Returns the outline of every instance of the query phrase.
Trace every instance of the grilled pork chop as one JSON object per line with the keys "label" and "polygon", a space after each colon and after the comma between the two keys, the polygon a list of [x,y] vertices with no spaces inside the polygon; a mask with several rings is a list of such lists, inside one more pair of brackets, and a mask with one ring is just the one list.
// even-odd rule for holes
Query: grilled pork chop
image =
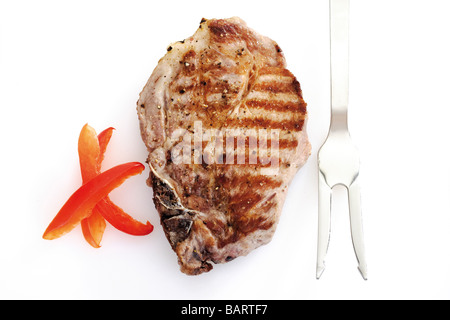
{"label": "grilled pork chop", "polygon": [[151,170],[148,183],[153,189],[153,200],[161,218],[161,224],[172,248],[176,252],[181,271],[192,276],[212,270],[212,263],[224,263],[244,255],[271,240],[277,225],[290,181],[310,155],[310,146],[305,129],[307,114],[299,83],[286,66],[283,54],[276,42],[253,31],[240,18],[202,20],[199,28],[192,37],[169,45],[167,53],[160,61],[140,94],[137,109],[142,137],[149,152],[148,163]]}

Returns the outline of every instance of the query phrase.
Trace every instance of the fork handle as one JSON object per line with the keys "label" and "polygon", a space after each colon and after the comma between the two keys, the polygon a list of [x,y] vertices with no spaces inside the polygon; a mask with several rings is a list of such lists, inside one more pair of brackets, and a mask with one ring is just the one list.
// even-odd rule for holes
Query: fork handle
{"label": "fork handle", "polygon": [[347,130],[347,119],[349,80],[349,0],[330,0],[330,43],[331,89],[331,119],[330,130]]}

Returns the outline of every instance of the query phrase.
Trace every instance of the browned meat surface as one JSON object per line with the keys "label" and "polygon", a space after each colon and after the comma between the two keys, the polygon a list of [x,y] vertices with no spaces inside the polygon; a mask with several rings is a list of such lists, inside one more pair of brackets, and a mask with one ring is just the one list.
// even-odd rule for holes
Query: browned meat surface
{"label": "browned meat surface", "polygon": [[[161,224],[172,247],[176,253],[182,272],[192,275],[210,271],[213,263],[228,262],[270,241],[277,225],[290,181],[310,155],[310,147],[305,128],[307,117],[306,106],[299,83],[286,66],[283,54],[276,42],[253,31],[239,18],[202,20],[199,28],[192,37],[170,45],[165,56],[161,59],[141,93],[137,105],[142,137],[149,151],[148,163],[151,170],[149,184],[153,189],[153,199],[161,218]],[[261,143],[266,136],[267,142]]]}

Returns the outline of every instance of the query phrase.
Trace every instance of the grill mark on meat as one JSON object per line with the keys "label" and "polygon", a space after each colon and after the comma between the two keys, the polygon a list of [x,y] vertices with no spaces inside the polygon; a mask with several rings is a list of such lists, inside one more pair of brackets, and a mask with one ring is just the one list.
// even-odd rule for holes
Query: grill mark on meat
{"label": "grill mark on meat", "polygon": [[[290,139],[281,139],[277,141],[272,142],[272,139],[268,138],[265,143],[267,148],[270,149],[273,143],[275,147],[275,145],[280,149],[292,149],[298,146],[298,141]],[[241,147],[244,148],[245,152],[248,153],[251,147],[255,147],[257,153],[262,143],[258,139],[258,137],[254,137],[244,136],[243,143]],[[220,142],[212,141],[202,141],[202,150],[205,150],[210,147],[211,143],[215,149],[220,147]],[[225,152],[226,148],[226,141],[223,141],[222,148]],[[236,147],[238,138],[234,138],[234,144]],[[254,139],[251,143],[253,145],[250,145],[250,141]]]}
{"label": "grill mark on meat", "polygon": [[277,93],[275,94],[270,92],[264,91],[252,91],[245,97],[249,100],[272,100],[276,102],[280,101],[289,102],[299,102],[301,101],[301,97],[294,93]]}
{"label": "grill mark on meat", "polygon": [[253,118],[249,119],[245,118],[243,119],[232,119],[227,121],[224,127],[235,128],[264,128],[279,129],[289,131],[295,131],[297,132],[302,130],[304,123],[304,119],[295,120],[295,119],[287,121],[281,122],[265,118]]}
{"label": "grill mark on meat", "polygon": [[245,215],[250,209],[260,201],[261,201],[262,197],[260,194],[253,192],[248,191],[243,193],[238,194],[231,198],[228,206],[231,213],[234,216],[240,217]]}
{"label": "grill mark on meat", "polygon": [[247,100],[245,103],[247,107],[252,108],[259,109],[263,109],[268,111],[277,112],[294,112],[299,113],[304,116],[306,113],[306,103],[302,100],[299,102],[287,102],[281,101],[259,100]]}
{"label": "grill mark on meat", "polygon": [[279,122],[286,122],[294,120],[299,120],[304,119],[304,115],[299,115],[298,113],[287,110],[283,112],[278,113],[275,117],[262,108],[247,108],[246,112],[242,112],[242,111],[230,118],[238,120],[239,119],[244,119],[249,118],[247,119],[260,118],[267,118],[276,120]]}
{"label": "grill mark on meat", "polygon": [[[202,141],[201,152],[203,152],[202,165],[211,165],[209,164],[221,165],[232,164],[240,166],[247,165],[254,166],[253,169],[258,168],[266,168],[282,164],[289,164],[289,158],[285,158],[285,153],[289,150],[295,149],[298,145],[298,140],[292,139],[287,139],[273,140],[269,138],[263,142],[259,141],[257,137],[252,137],[252,142],[250,143],[251,138],[248,136],[243,136],[244,140],[238,143],[239,137],[234,138],[234,146],[232,154],[227,154],[227,150],[226,141],[222,141],[222,145],[216,141]],[[275,156],[269,156],[272,148],[279,153]],[[191,155],[193,158],[193,151]],[[206,156],[208,160],[205,159]]]}
{"label": "grill mark on meat", "polygon": [[249,172],[248,173],[226,178],[221,180],[222,189],[226,191],[228,202],[228,214],[240,216],[249,211],[265,198],[265,194],[281,186],[283,182],[278,178],[264,176],[263,178],[259,175]]}
{"label": "grill mark on meat", "polygon": [[230,177],[217,177],[217,183],[223,186],[223,189],[233,189],[244,187],[253,187],[264,186],[265,189],[278,187],[282,184],[278,179],[270,176],[260,175],[254,175],[246,173],[239,175],[234,175]]}
{"label": "grill mark on meat", "polygon": [[249,49],[253,49],[258,46],[258,41],[255,36],[239,25],[230,22],[222,19],[218,19],[209,23],[208,27],[211,32],[212,38],[213,36],[212,42],[223,43],[231,43],[240,40],[244,41]]}
{"label": "grill mark on meat", "polygon": [[255,91],[265,91],[273,93],[296,93],[297,91],[294,84],[294,86],[293,87],[292,83],[278,82],[262,82],[255,84],[253,88],[251,88]]}
{"label": "grill mark on meat", "polygon": [[259,74],[260,76],[265,75],[274,75],[287,77],[292,78],[294,78],[293,74],[287,69],[283,68],[275,67],[266,66],[268,67],[264,67],[259,70]]}

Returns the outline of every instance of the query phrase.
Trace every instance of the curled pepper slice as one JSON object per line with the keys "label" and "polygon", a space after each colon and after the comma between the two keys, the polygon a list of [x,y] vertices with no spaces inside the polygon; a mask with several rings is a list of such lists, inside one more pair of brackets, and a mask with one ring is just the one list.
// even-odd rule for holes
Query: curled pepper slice
{"label": "curled pepper slice", "polygon": [[105,220],[98,210],[94,207],[90,216],[86,218],[81,221],[82,232],[85,239],[92,247],[96,248],[100,248],[100,244],[103,237],[104,231],[106,227],[106,223]]}
{"label": "curled pepper slice", "polygon": [[137,236],[141,236],[146,235],[152,232],[154,227],[148,220],[146,224],[144,224],[134,219],[123,211],[121,208],[116,205],[107,197],[98,202],[95,208],[99,211],[102,216],[112,225],[117,229],[128,234]]}
{"label": "curled pepper slice", "polygon": [[56,239],[69,232],[79,223],[90,215],[93,209],[99,201],[106,197],[110,192],[122,184],[126,179],[143,171],[145,167],[140,162],[131,162],[116,166],[96,176],[84,184],[76,191],[72,195],[63,206],[44,232],[43,238],[49,240]]}

